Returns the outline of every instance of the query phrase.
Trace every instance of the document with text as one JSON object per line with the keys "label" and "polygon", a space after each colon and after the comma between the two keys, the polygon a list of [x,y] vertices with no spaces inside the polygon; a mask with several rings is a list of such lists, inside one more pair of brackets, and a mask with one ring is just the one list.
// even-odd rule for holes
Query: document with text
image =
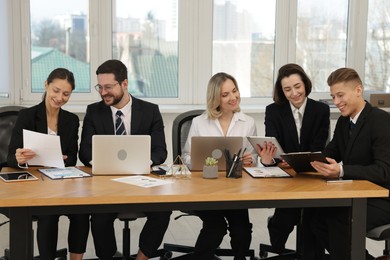
{"label": "document with text", "polygon": [[23,129],[23,140],[24,148],[30,149],[36,153],[36,156],[32,159],[28,161],[28,165],[35,165],[48,167],[65,168],[63,157],[61,149],[60,138],[59,136],[55,135],[44,134],[36,132]]}

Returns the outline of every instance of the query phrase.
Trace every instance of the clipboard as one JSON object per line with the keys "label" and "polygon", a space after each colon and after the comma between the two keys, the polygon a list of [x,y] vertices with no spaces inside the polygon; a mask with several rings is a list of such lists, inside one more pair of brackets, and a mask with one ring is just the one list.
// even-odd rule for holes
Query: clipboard
{"label": "clipboard", "polygon": [[319,173],[311,166],[310,162],[314,161],[318,161],[326,163],[328,163],[325,156],[320,152],[298,152],[294,153],[285,153],[281,154],[282,159],[286,161],[294,170],[297,173]]}
{"label": "clipboard", "polygon": [[76,178],[91,177],[92,175],[81,170],[75,167],[68,167],[64,168],[46,168],[38,169],[39,173],[40,172],[51,179],[55,180],[60,179],[69,179]]}

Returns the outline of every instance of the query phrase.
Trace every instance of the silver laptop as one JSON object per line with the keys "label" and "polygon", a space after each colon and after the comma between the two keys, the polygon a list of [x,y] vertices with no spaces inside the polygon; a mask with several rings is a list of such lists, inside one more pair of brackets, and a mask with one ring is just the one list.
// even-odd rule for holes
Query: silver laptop
{"label": "silver laptop", "polygon": [[226,162],[224,154],[224,150],[227,149],[230,151],[231,157],[240,150],[243,146],[243,137],[239,137],[227,136],[228,137],[220,136],[193,136],[191,140],[191,170],[202,170],[205,163],[205,159],[208,157],[218,157],[218,168],[221,172],[221,170],[226,170]]}
{"label": "silver laptop", "polygon": [[141,174],[150,174],[151,152],[151,139],[149,135],[94,135],[92,138],[92,173],[95,175],[118,175]]}

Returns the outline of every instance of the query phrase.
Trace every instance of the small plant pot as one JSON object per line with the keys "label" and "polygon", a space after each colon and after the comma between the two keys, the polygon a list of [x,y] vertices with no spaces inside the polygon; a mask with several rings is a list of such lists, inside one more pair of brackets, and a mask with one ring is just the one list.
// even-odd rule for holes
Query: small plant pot
{"label": "small plant pot", "polygon": [[210,179],[218,178],[218,166],[208,166],[204,165],[203,168],[203,178]]}

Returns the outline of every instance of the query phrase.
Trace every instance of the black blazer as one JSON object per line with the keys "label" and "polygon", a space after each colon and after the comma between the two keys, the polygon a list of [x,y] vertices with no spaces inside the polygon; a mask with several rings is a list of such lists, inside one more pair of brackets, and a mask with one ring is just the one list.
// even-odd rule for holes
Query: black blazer
{"label": "black blazer", "polygon": [[[151,135],[151,158],[154,166],[165,162],[167,155],[163,120],[161,114],[157,105],[132,97],[131,128],[131,135]],[[90,162],[92,159],[92,136],[96,134],[101,135],[107,134],[114,135],[114,125],[110,106],[105,105],[103,101],[92,104],[88,105],[83,123],[79,155],[80,161],[85,165],[90,166]]]}
{"label": "black blazer", "polygon": [[274,103],[267,106],[265,116],[265,132],[266,136],[271,136],[276,137],[283,149],[287,153],[291,152],[318,151],[322,151],[325,146],[328,139],[330,123],[330,111],[329,106],[321,102],[313,100],[308,98],[303,116],[300,139],[300,144],[298,141],[298,135],[292,111],[289,102],[286,102],[280,105]]}
{"label": "black blazer", "polygon": [[390,188],[390,115],[386,112],[380,109],[373,107],[367,102],[359,117],[355,127],[349,138],[349,124],[350,118],[340,116],[337,122],[333,138],[323,152],[327,156],[333,158],[338,162],[343,162],[344,179],[359,179],[368,180],[384,187]]}
{"label": "black blazer", "polygon": [[[35,106],[21,110],[19,114],[13,130],[9,146],[7,160],[8,167],[18,167],[15,154],[17,148],[23,148],[23,129],[29,130],[41,133],[48,133],[45,102],[44,101]],[[79,120],[78,116],[60,108],[58,119],[58,131],[57,135],[60,136],[60,139],[62,154],[69,156],[65,161],[64,159],[65,166],[73,166],[77,164],[78,141]]]}

